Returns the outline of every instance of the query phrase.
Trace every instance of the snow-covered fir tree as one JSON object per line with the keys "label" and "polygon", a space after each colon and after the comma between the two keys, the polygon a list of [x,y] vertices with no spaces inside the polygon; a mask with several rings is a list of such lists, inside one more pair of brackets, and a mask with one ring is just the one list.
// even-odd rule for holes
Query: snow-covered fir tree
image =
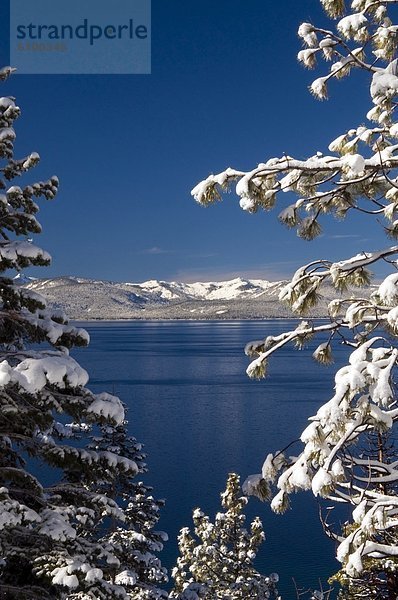
{"label": "snow-covered fir tree", "polygon": [[[0,334],[0,597],[6,600],[65,598],[85,600],[110,599],[151,599],[167,597],[157,586],[165,580],[165,572],[155,554],[162,546],[164,535],[153,531],[161,504],[153,499],[148,488],[133,478],[146,470],[140,444],[126,435],[124,406],[118,398],[106,393],[94,394],[86,386],[89,376],[69,354],[70,347],[87,345],[89,338],[87,332],[69,324],[66,315],[49,309],[42,297],[17,285],[10,276],[29,266],[49,265],[49,254],[33,244],[30,237],[41,229],[36,217],[39,208],[36,199],[53,199],[57,192],[58,180],[55,176],[44,182],[16,185],[10,182],[22,176],[39,162],[39,155],[34,152],[20,159],[14,158],[14,122],[21,113],[13,97],[2,97],[0,101],[0,157],[2,161],[0,177],[0,291],[1,295]],[[11,67],[0,70],[0,79],[5,80],[12,71]],[[43,350],[37,345],[44,342]]]}
{"label": "snow-covered fir tree", "polygon": [[248,500],[241,492],[239,476],[233,473],[228,476],[226,489],[221,495],[221,503],[224,511],[217,513],[214,523],[198,508],[193,511],[194,535],[186,528],[182,529],[178,538],[180,555],[172,574],[176,584],[169,597],[181,600],[215,600],[262,599],[275,598],[277,593],[276,586],[279,577],[274,573],[267,577],[257,572],[253,565],[258,549],[265,537],[260,519],[256,517],[251,524],[250,531],[244,528],[246,518],[243,512]]}
{"label": "snow-covered fir tree", "polygon": [[[159,519],[163,501],[155,500],[151,494],[152,489],[127,471],[118,471],[110,470],[106,479],[98,480],[92,476],[89,482],[90,488],[109,497],[122,500],[124,507],[124,519],[122,523],[113,522],[103,539],[110,543],[117,551],[118,558],[125,570],[117,576],[119,583],[130,585],[134,593],[132,597],[138,600],[161,598],[168,597],[158,586],[167,581],[167,573],[156,553],[163,549],[163,542],[168,540],[165,532],[153,530]],[[141,445],[135,438],[128,436],[124,425],[112,426],[107,424],[100,427],[100,435],[93,435],[89,448],[97,452],[110,451],[115,454],[134,461],[138,468],[140,474],[148,471]]]}
{"label": "snow-covered fir tree", "polygon": [[[281,513],[288,509],[290,493],[310,489],[315,495],[352,505],[352,519],[340,535],[337,556],[343,567],[339,576],[364,583],[369,572],[385,581],[385,598],[397,597],[398,548],[397,544],[398,496],[393,486],[384,486],[398,480],[398,455],[388,461],[378,457],[361,457],[361,440],[369,434],[394,430],[398,417],[394,379],[398,354],[398,245],[391,243],[380,250],[370,241],[367,249],[360,248],[357,255],[334,262],[323,256],[299,268],[280,294],[280,300],[289,304],[295,314],[302,315],[317,303],[323,284],[330,283],[336,288],[336,299],[329,304],[329,321],[318,325],[303,319],[293,330],[247,344],[246,353],[253,359],[246,372],[253,378],[264,378],[271,355],[287,344],[302,345],[315,335],[323,338],[313,357],[326,365],[333,361],[333,344],[343,341],[352,351],[345,366],[336,372],[334,391],[330,399],[320,398],[321,406],[301,435],[302,447],[294,458],[279,452],[267,456],[260,474],[248,478],[243,488],[263,498],[276,490],[271,505],[274,511]],[[309,88],[317,99],[326,99],[333,80],[342,78],[359,69],[368,75],[371,105],[367,115],[359,115],[358,122],[331,142],[325,141],[325,151],[313,153],[308,159],[285,156],[271,158],[247,171],[229,168],[200,182],[191,193],[204,207],[220,199],[223,192],[234,186],[242,209],[254,213],[260,209],[269,210],[281,201],[279,220],[305,240],[313,240],[321,231],[321,222],[329,215],[342,219],[357,211],[369,216],[368,238],[372,227],[383,227],[388,238],[398,239],[398,125],[396,113],[398,94],[398,27],[391,18],[396,12],[397,0],[353,0],[347,6],[343,0],[320,0],[332,23],[326,28],[308,22],[302,23],[297,32],[304,45],[297,58],[307,68],[315,68],[318,62],[328,62]],[[360,291],[373,280],[370,271],[379,263],[389,267],[391,273],[369,293]],[[283,197],[290,198],[292,193],[298,198],[291,204],[283,205]]]}

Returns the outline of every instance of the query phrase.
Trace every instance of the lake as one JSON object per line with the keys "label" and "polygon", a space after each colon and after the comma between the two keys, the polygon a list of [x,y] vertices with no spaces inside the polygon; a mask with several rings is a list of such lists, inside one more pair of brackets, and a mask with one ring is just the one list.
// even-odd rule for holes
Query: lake
{"label": "lake", "polygon": [[[263,461],[268,452],[280,449],[299,437],[308,417],[314,414],[319,406],[331,397],[335,367],[321,367],[310,356],[321,339],[300,352],[291,346],[280,351],[271,359],[268,379],[259,382],[249,380],[245,373],[248,360],[242,351],[247,342],[294,328],[294,322],[279,320],[263,321],[203,321],[93,322],[81,324],[90,332],[91,343],[88,349],[75,349],[72,354],[90,374],[90,388],[94,391],[106,391],[118,395],[128,406],[129,430],[145,447],[149,469],[145,481],[154,487],[154,495],[167,501],[159,527],[167,532],[170,538],[161,556],[163,564],[170,569],[174,565],[177,554],[176,538],[180,527],[192,525],[192,509],[198,506],[213,518],[220,509],[219,494],[224,488],[227,474],[233,471],[240,474],[243,482],[247,475],[260,472]],[[318,519],[318,504],[311,494],[301,493],[292,497],[292,509],[282,516],[274,515],[268,506],[253,498],[249,503],[247,513],[249,518],[260,515],[267,536],[255,565],[264,574],[278,572],[281,579],[279,587],[285,598],[295,598],[292,577],[301,586],[318,587],[318,577],[324,581],[339,568],[334,556],[334,543],[325,537]],[[342,363],[345,351],[340,349],[336,361],[337,365]]]}

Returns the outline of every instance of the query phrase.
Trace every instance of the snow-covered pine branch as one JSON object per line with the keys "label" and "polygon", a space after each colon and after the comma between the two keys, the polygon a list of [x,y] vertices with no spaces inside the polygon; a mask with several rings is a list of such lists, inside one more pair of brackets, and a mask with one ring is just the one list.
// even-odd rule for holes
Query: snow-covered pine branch
{"label": "snow-covered pine branch", "polygon": [[[397,182],[397,150],[398,126],[394,123],[395,105],[394,99],[398,92],[398,70],[395,55],[397,44],[397,26],[391,25],[386,14],[387,2],[353,2],[354,12],[343,17],[337,24],[337,32],[320,29],[309,23],[303,23],[297,32],[308,49],[299,52],[299,61],[310,67],[315,67],[315,57],[331,62],[330,73],[313,81],[310,90],[320,99],[327,97],[327,83],[332,79],[348,75],[352,66],[369,71],[371,96],[374,106],[366,116],[377,123],[377,127],[360,125],[345,132],[329,143],[328,150],[336,154],[317,153],[306,160],[299,160],[289,156],[272,158],[247,172],[229,168],[219,174],[210,176],[193,188],[192,194],[200,204],[206,205],[221,198],[221,193],[235,183],[241,207],[246,211],[255,212],[259,209],[270,210],[282,192],[294,191],[300,196],[296,203],[283,208],[279,215],[282,222],[291,227],[296,227],[299,237],[311,239],[320,233],[319,220],[327,212],[343,218],[350,210],[362,210],[384,215],[389,231],[394,235],[395,208],[394,199],[398,201]],[[343,3],[332,0],[322,4],[333,18],[344,13]],[[369,64],[363,60],[368,52]],[[354,41],[362,42],[358,47]]]}
{"label": "snow-covered pine branch", "polygon": [[[398,311],[397,245],[380,250],[370,248],[344,260],[333,262],[327,259],[315,260],[297,270],[292,279],[281,291],[280,300],[286,302],[296,314],[303,315],[316,304],[325,284],[335,288],[337,297],[329,303],[329,321],[321,324],[303,320],[291,331],[249,343],[245,353],[253,359],[247,370],[250,377],[261,378],[267,374],[267,364],[273,354],[288,343],[301,347],[316,335],[322,338],[312,357],[323,365],[333,363],[333,344],[342,343],[351,349],[347,365],[336,372],[334,395],[309,419],[310,423],[301,436],[302,450],[294,458],[283,452],[268,455],[259,474],[250,476],[244,484],[245,491],[266,500],[275,492],[271,505],[276,512],[283,512],[289,507],[289,494],[301,490],[311,490],[315,495],[350,504],[353,510],[352,523],[347,523],[337,537],[340,542],[337,555],[343,566],[336,578],[346,587],[341,598],[362,598],[373,592],[375,581],[382,599],[398,595],[397,516],[398,478],[396,450],[386,453],[384,436],[395,430],[398,418],[395,377],[397,363]],[[390,18],[395,12],[397,0],[353,0],[348,5],[342,0],[320,0],[332,23],[327,29],[308,22],[301,24],[297,33],[305,46],[298,54],[298,62],[311,69],[319,67],[321,71],[310,86],[310,92],[321,101],[327,98],[333,82],[361,68],[367,77],[372,105],[366,115],[359,115],[359,123],[325,144],[324,152],[314,152],[306,159],[285,155],[271,158],[247,171],[231,168],[209,176],[194,187],[191,193],[199,204],[206,206],[221,199],[224,192],[234,189],[243,210],[254,213],[261,209],[270,211],[279,203],[279,220],[305,240],[311,240],[320,234],[327,214],[342,220],[354,210],[367,215],[374,227],[382,227],[389,238],[398,239],[398,123],[396,113],[398,94],[398,26]],[[381,262],[390,266],[390,272],[381,283],[373,284],[370,268]],[[378,439],[376,454],[364,449],[363,440]],[[294,203],[283,199],[296,195]]]}

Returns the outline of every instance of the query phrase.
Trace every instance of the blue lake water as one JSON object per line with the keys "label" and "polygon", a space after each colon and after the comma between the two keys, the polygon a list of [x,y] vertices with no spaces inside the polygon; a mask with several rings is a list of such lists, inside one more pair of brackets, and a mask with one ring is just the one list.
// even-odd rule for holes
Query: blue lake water
{"label": "blue lake water", "polygon": [[[310,356],[319,341],[312,343],[306,350],[298,351],[291,346],[282,350],[271,360],[268,379],[258,382],[249,380],[245,373],[248,360],[243,351],[246,342],[290,329],[295,324],[282,320],[265,321],[203,322],[95,322],[83,324],[92,337],[89,349],[75,349],[72,354],[90,374],[90,387],[95,391],[108,391],[117,395],[128,405],[129,432],[145,445],[149,472],[145,480],[154,487],[154,496],[168,500],[159,526],[171,536],[161,557],[168,569],[174,565],[177,554],[176,538],[180,527],[191,526],[192,509],[198,506],[211,516],[219,510],[219,494],[224,488],[227,474],[233,471],[239,473],[243,480],[247,475],[259,472],[266,453],[282,448],[298,437],[306,425],[306,421],[332,393],[334,368],[319,367]],[[318,503],[310,494],[298,494],[292,498],[292,509],[282,516],[274,515],[267,504],[262,504],[256,499],[250,500],[247,512],[249,519],[258,514],[262,519],[267,538],[255,564],[262,573],[278,572],[281,578],[280,590],[286,598],[294,597],[292,577],[299,585],[317,587],[318,577],[324,581],[339,568],[334,556],[334,544],[324,534],[318,519]],[[342,362],[344,354],[343,349],[337,355],[337,364]]]}

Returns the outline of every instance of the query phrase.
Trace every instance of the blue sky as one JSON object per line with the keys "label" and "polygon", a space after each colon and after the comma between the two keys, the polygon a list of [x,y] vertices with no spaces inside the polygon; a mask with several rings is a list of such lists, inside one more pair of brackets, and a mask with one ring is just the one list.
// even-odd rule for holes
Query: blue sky
{"label": "blue sky", "polygon": [[[122,281],[142,281],[150,279],[197,281],[228,279],[236,276],[275,279],[287,277],[301,264],[315,258],[342,259],[363,250],[371,250],[386,245],[380,226],[354,215],[345,222],[324,221],[324,235],[312,243],[301,240],[277,223],[278,208],[270,213],[246,214],[239,207],[235,195],[228,195],[222,203],[207,209],[200,208],[190,196],[190,189],[200,180],[229,166],[248,169],[272,156],[288,153],[301,159],[327,147],[329,142],[347,129],[363,122],[370,103],[366,79],[360,72],[331,86],[329,102],[315,101],[306,88],[317,75],[300,67],[295,58],[301,44],[295,32],[302,20],[328,24],[317,0],[280,0],[276,3],[265,0],[152,0],[152,75],[14,75],[2,88],[2,95],[15,95],[23,113],[16,125],[16,154],[22,156],[35,149],[43,158],[31,176],[40,179],[57,173],[62,184],[55,202],[43,203],[39,216],[44,232],[34,240],[54,257],[51,268],[29,270],[29,274],[43,277],[72,275]],[[3,2],[1,54],[8,62],[7,16]]]}

